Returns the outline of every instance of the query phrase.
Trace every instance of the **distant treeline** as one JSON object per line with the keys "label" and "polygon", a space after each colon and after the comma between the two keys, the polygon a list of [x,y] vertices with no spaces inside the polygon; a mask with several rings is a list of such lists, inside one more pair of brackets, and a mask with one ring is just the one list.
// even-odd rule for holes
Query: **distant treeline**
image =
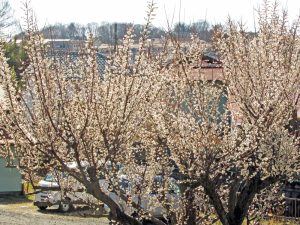
{"label": "distant treeline", "polygon": [[[68,39],[83,40],[87,39],[88,34],[92,33],[94,37],[102,43],[109,44],[113,44],[116,39],[121,40],[126,32],[129,26],[133,25],[129,23],[114,23],[102,22],[101,24],[95,23],[90,23],[86,25],[76,24],[78,23],[62,24],[58,24],[47,26],[41,29],[41,31],[44,35],[45,38],[58,39]],[[191,24],[179,23],[176,24],[169,30],[153,26],[150,31],[149,38],[160,38],[170,32],[174,35],[179,38],[187,38],[194,34],[198,35],[201,39],[206,41],[210,41],[212,36],[213,30],[215,26],[213,26],[206,21],[199,21]],[[143,29],[143,25],[135,24],[134,27],[134,39],[137,41],[140,37]]]}

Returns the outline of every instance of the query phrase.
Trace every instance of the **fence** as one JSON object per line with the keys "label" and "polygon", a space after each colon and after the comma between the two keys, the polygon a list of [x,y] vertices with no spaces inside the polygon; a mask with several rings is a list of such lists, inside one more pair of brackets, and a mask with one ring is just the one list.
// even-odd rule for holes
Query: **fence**
{"label": "fence", "polygon": [[300,199],[298,198],[292,198],[286,197],[285,200],[285,207],[284,216],[287,217],[291,217],[300,219]]}
{"label": "fence", "polygon": [[270,213],[262,218],[266,219],[271,219],[271,220],[284,222],[288,221],[292,221],[292,224],[300,224],[300,198],[296,198],[286,197],[284,198],[285,202],[284,209],[276,210],[276,212]]}

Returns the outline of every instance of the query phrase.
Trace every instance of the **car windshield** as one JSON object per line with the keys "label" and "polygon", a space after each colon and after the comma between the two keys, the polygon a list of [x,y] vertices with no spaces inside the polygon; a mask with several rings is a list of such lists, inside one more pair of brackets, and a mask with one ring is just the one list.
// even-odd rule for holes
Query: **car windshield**
{"label": "car windshield", "polygon": [[54,180],[53,176],[51,175],[53,174],[47,174],[44,179],[44,181],[53,182]]}
{"label": "car windshield", "polygon": [[44,181],[52,182],[56,182],[59,179],[67,179],[68,177],[68,173],[66,172],[61,172],[56,171],[49,173],[45,176]]}
{"label": "car windshield", "polygon": [[171,193],[179,194],[180,193],[180,189],[179,185],[175,182],[171,182],[170,187],[170,189],[169,189]]}
{"label": "car windshield", "polygon": [[129,190],[130,188],[130,183],[126,178],[125,180],[124,178],[120,180],[119,185],[120,183],[120,188],[122,188],[124,190]]}
{"label": "car windshield", "polygon": [[[175,179],[171,179],[171,182],[169,184],[169,193],[179,194],[180,192],[180,188],[176,180]],[[157,188],[162,187],[163,185],[163,177],[161,176],[155,176],[153,182],[153,189],[154,187],[153,193],[157,193]]]}

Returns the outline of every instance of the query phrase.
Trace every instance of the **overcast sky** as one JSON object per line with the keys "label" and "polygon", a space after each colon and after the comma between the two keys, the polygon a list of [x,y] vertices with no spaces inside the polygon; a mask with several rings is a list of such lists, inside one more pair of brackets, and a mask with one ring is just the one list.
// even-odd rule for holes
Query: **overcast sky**
{"label": "overcast sky", "polygon": [[[85,24],[91,22],[95,22],[99,23],[103,21],[112,22],[124,22],[143,23],[147,4],[147,0],[31,0],[31,4],[36,14],[39,23],[39,27],[46,25],[57,23],[66,23],[75,22]],[[253,19],[254,11],[264,0],[156,0],[157,5],[156,16],[153,22],[155,26],[166,27],[166,17],[174,23],[181,21],[188,23],[206,19],[209,23],[223,23],[229,14],[234,20],[241,20],[245,22],[250,30],[253,28]],[[282,8],[287,8],[291,19],[295,18],[299,14],[300,4],[300,0],[278,0]],[[15,17],[19,19],[24,14],[21,8],[23,0],[9,0],[11,5],[15,12]]]}

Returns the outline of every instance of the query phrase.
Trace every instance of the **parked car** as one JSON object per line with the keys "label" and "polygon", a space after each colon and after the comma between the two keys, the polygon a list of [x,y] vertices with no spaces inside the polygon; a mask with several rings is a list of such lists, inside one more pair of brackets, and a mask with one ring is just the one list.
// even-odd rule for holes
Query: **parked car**
{"label": "parked car", "polygon": [[[74,204],[82,204],[88,202],[97,202],[97,200],[92,196],[88,194],[83,191],[84,190],[78,182],[74,182],[74,179],[70,178],[66,173],[60,173],[60,180],[53,173],[48,173],[38,184],[38,190],[35,195],[34,205],[38,207],[40,210],[44,210],[52,206],[57,205],[59,206],[59,210],[63,212],[67,212],[72,209]],[[61,190],[59,183],[59,180],[67,183],[66,190]],[[69,182],[71,186],[72,184],[72,189],[67,187]],[[69,181],[72,179],[71,183]]]}
{"label": "parked car", "polygon": [[[35,195],[34,205],[38,207],[40,210],[44,210],[51,206],[58,205],[60,210],[63,212],[68,212],[74,204],[83,204],[87,202],[92,202],[97,203],[98,201],[91,195],[84,192],[83,186],[65,173],[62,172],[48,173],[38,184],[39,190]],[[118,179],[119,187],[127,198],[122,200],[118,194],[110,189],[106,179],[99,179],[99,184],[102,190],[122,208],[127,214],[136,215],[136,210],[131,203],[135,203],[138,204],[147,211],[151,213],[155,217],[161,219],[167,219],[163,217],[167,213],[165,208],[161,205],[153,205],[152,202],[157,202],[159,194],[154,187],[150,193],[139,196],[133,193],[132,189],[135,182],[129,180],[126,175],[122,171],[122,167],[120,166],[120,172],[117,178]],[[169,190],[165,197],[170,202],[174,202],[173,208],[179,207],[179,196],[180,191],[178,186],[176,180],[171,178]],[[163,179],[162,176],[155,176],[153,180],[153,186],[162,187],[163,183]],[[61,190],[59,182],[64,182],[65,190]],[[108,206],[104,205],[104,208],[108,214],[110,211]]]}

